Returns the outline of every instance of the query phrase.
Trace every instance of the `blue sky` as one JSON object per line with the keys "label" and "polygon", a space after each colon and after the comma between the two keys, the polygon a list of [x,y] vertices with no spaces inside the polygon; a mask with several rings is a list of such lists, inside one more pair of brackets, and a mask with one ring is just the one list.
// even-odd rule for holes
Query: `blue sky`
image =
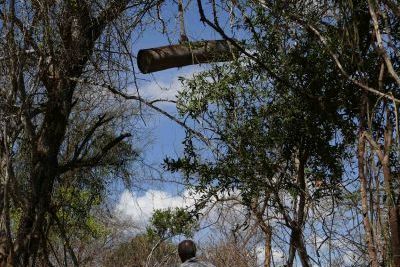
{"label": "blue sky", "polygon": [[[184,130],[174,122],[159,113],[151,112],[152,116],[146,116],[145,123],[141,122],[140,127],[145,127],[147,134],[143,141],[144,148],[142,155],[144,162],[152,167],[146,167],[137,175],[144,181],[134,182],[132,190],[118,190],[117,200],[115,210],[122,218],[130,220],[134,224],[143,228],[151,215],[153,209],[164,209],[170,207],[181,207],[193,205],[193,199],[181,184],[170,182],[152,182],[153,178],[159,179],[157,170],[162,171],[162,161],[167,157],[177,158],[183,151],[182,142],[185,136]],[[178,79],[182,76],[188,78],[201,71],[211,67],[207,64],[171,69],[150,74],[143,74],[137,73],[139,94],[146,99],[159,98],[173,99],[177,92],[182,87]],[[186,31],[190,41],[218,39],[223,39],[216,32],[201,23],[195,0],[190,3],[185,12]],[[159,31],[161,25],[155,25],[154,29],[144,31],[141,37],[131,45],[133,52],[136,56],[138,50],[142,49],[168,45],[169,43],[168,37]],[[178,43],[179,35],[178,20],[172,17],[169,26],[172,33],[169,37],[172,42]],[[170,2],[163,10],[163,18],[176,14],[177,5]],[[172,104],[163,103],[157,105],[172,114],[177,114],[176,107]],[[162,172],[163,178],[169,180],[180,179],[179,174],[173,174]],[[196,235],[195,240],[199,242],[203,240],[208,241],[207,230]],[[221,16],[221,24],[229,33],[229,18]],[[208,220],[203,223],[207,224],[211,222],[217,217],[211,214]],[[136,88],[131,87],[129,93],[136,94]],[[132,171],[137,173],[137,169]]]}
{"label": "blue sky", "polygon": [[[192,204],[193,200],[187,197],[189,193],[178,183],[163,183],[146,181],[146,179],[159,178],[156,172],[147,171],[139,172],[144,178],[143,182],[135,183],[131,191],[127,190],[120,191],[115,209],[121,216],[130,220],[136,225],[144,227],[151,214],[153,209],[172,207],[181,207]],[[147,144],[142,155],[145,163],[157,170],[162,170],[162,162],[165,157],[178,157],[182,152],[182,141],[184,137],[184,130],[174,122],[162,115],[152,112],[151,118],[147,117],[145,121],[146,125],[140,125],[148,129],[148,134],[142,142]],[[208,68],[210,66],[206,64],[172,69],[144,75],[138,73],[139,85],[139,91],[142,97],[149,98],[163,98],[172,99],[181,86],[178,80],[180,76],[189,78],[194,74]],[[210,39],[222,39],[219,35],[201,23],[195,1],[192,2],[187,9],[185,18],[186,30],[191,41]],[[134,55],[140,49],[169,45],[168,37],[159,31],[159,25],[155,25],[153,30],[145,30],[141,38],[131,45]],[[169,25],[172,33],[170,37],[172,42],[179,42],[179,36],[178,20],[172,19]],[[163,11],[166,16],[176,13],[178,7],[170,2]],[[165,110],[176,115],[176,110],[173,104],[158,104]],[[196,241],[209,241],[207,235],[201,234],[196,236]],[[274,251],[274,259],[283,259],[284,255],[278,250]],[[180,178],[168,173],[163,173],[163,177],[167,179]],[[257,252],[263,255],[263,247],[257,248]],[[229,32],[229,24],[222,23],[226,28]],[[131,88],[130,93],[135,93],[135,89]],[[222,20],[228,21],[226,17]]]}
{"label": "blue sky", "polygon": [[[171,99],[180,88],[181,84],[177,79],[181,76],[188,78],[194,74],[210,67],[208,64],[203,64],[171,69],[150,74],[136,74],[139,81],[139,93],[143,96],[152,98],[163,97]],[[181,142],[184,136],[184,130],[164,116],[157,116],[148,124],[155,128],[152,134],[154,142],[150,150],[146,150],[146,159],[152,162],[160,162],[164,159],[166,155],[175,156],[181,152]],[[134,55],[141,49],[151,48],[170,44],[168,38],[174,43],[179,43],[179,21],[175,16],[179,7],[171,1],[164,5],[161,14],[164,19],[172,18],[168,26],[171,34],[166,35],[160,32],[161,28],[160,23],[154,25],[153,30],[146,30],[138,41],[132,44],[132,48]],[[219,39],[223,38],[212,29],[201,22],[197,6],[196,1],[183,1],[186,7],[185,16],[186,32],[190,41]],[[227,33],[231,31],[228,18],[224,12],[219,15],[221,25]],[[175,114],[176,110],[173,105],[161,104],[162,107],[168,111]],[[205,11],[211,17],[211,10],[204,4]]]}
{"label": "blue sky", "polygon": [[[148,134],[144,139],[142,145],[146,144],[143,150],[142,156],[145,163],[158,170],[162,170],[162,162],[167,156],[175,158],[181,154],[183,148],[182,143],[185,134],[183,129],[174,122],[162,115],[152,112],[150,116],[146,116],[145,120],[139,127],[143,126]],[[166,208],[165,203],[171,203],[171,206],[177,206],[177,200],[183,201],[179,195],[184,194],[184,188],[177,183],[146,182],[146,179],[159,178],[156,171],[152,172],[149,170],[140,172],[138,176],[146,176],[142,182],[134,182],[132,192],[122,191],[119,197],[119,202],[123,198],[127,201],[141,203],[142,208],[132,203],[126,203],[126,214],[131,214],[131,219],[145,211],[148,213],[149,209],[148,205],[155,208]],[[173,99],[181,85],[178,78],[182,76],[188,78],[197,72],[209,68],[209,65],[204,64],[166,70],[150,74],[145,74],[137,73],[138,83],[138,87],[140,95],[148,99],[157,98]],[[155,23],[154,26],[150,25],[150,30],[146,29],[135,42],[132,43],[132,51],[135,56],[140,49],[156,47],[170,44],[179,42],[179,21],[175,16],[178,9],[177,5],[171,1],[164,5],[161,14],[164,19],[170,21],[167,25],[170,32],[168,35],[161,33],[161,23]],[[216,39],[222,38],[214,31],[200,22],[197,6],[195,1],[191,1],[186,8],[185,17],[186,31],[190,41]],[[172,114],[177,114],[176,110],[173,104],[161,103],[160,107]],[[167,179],[177,178],[168,173],[163,173],[163,177]],[[229,26],[226,22],[227,18],[222,16],[223,24]],[[136,88],[132,87],[129,91],[131,93],[136,93]],[[133,197],[127,198],[128,193]],[[148,194],[152,191],[153,197]],[[127,209],[139,209],[134,211]],[[187,0],[183,2],[187,5]],[[138,36],[133,36],[134,40]]]}

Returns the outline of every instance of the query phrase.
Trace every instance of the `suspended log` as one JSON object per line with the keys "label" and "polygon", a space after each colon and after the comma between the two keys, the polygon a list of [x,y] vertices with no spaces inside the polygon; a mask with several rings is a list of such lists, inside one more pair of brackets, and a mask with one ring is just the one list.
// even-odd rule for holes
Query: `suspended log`
{"label": "suspended log", "polygon": [[165,46],[156,48],[145,49],[138,51],[137,61],[139,70],[145,74],[177,67],[181,67],[195,64],[217,62],[221,62],[234,60],[239,54],[238,50],[232,45],[232,43],[226,40],[210,40],[208,41],[189,42],[182,44]]}

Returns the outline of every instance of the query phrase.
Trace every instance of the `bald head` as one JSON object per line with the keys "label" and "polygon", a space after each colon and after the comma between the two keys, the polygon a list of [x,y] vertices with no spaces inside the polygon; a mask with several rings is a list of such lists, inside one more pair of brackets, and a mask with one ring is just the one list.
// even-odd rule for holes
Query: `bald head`
{"label": "bald head", "polygon": [[187,260],[192,258],[195,257],[196,253],[196,248],[195,243],[191,240],[185,240],[178,244],[178,253],[181,260],[183,262],[187,261]]}

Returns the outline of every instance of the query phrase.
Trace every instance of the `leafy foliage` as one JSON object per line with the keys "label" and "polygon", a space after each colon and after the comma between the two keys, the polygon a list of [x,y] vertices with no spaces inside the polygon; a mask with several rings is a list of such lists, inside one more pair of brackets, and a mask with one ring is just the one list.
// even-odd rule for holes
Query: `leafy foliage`
{"label": "leafy foliage", "polygon": [[[382,160],[375,167],[374,151],[395,157],[396,152],[390,148],[394,127],[398,122],[397,116],[398,108],[388,103],[399,96],[399,74],[398,54],[399,44],[394,26],[399,23],[398,10],[391,1],[234,1],[232,10],[235,29],[246,32],[246,43],[237,43],[244,55],[236,62],[215,66],[192,79],[182,81],[185,87],[179,96],[178,106],[181,116],[192,123],[205,139],[188,131],[184,142],[185,154],[177,159],[165,159],[165,165],[168,170],[184,173],[188,186],[205,195],[198,205],[200,210],[213,196],[217,197],[233,191],[240,192],[240,200],[257,218],[261,226],[267,229],[270,223],[274,224],[277,216],[283,225],[292,231],[287,265],[293,266],[293,251],[298,250],[303,266],[309,266],[306,246],[301,247],[302,237],[306,230],[307,220],[314,208],[318,210],[353,198],[362,202],[366,237],[373,231],[365,214],[371,212],[371,218],[377,218],[381,205],[374,211],[368,209],[368,197],[379,198],[370,187],[375,179],[383,179],[382,172],[375,168],[385,164]],[[358,155],[360,182],[346,188],[344,180],[349,178],[344,172],[352,171],[352,162]],[[202,19],[225,37],[229,35],[221,28],[219,18],[208,19],[204,8]],[[369,151],[359,150],[363,143],[359,133],[369,135]],[[395,159],[386,170],[385,183],[394,183],[387,173],[398,165]],[[369,236],[368,247],[372,261],[377,262],[372,243],[374,238]],[[321,221],[309,227],[321,227],[326,235],[325,218]],[[362,177],[364,172],[370,173],[368,187]],[[383,44],[379,44],[379,32],[384,33]],[[353,190],[359,186],[361,190],[361,199]],[[374,232],[375,240],[381,238]],[[368,156],[368,164],[362,160]],[[386,193],[392,195],[390,188]]]}
{"label": "leafy foliage", "polygon": [[191,237],[193,233],[198,227],[196,219],[192,216],[189,212],[182,208],[177,208],[173,209],[169,208],[164,210],[155,210],[150,220],[150,224],[147,228],[147,235],[153,240],[163,240],[179,235],[183,235],[189,237]]}
{"label": "leafy foliage", "polygon": [[163,242],[155,247],[157,242],[152,241],[151,237],[145,234],[136,236],[128,242],[122,244],[109,255],[107,255],[103,266],[107,267],[120,266],[136,266],[140,267],[149,266],[174,266],[180,262],[176,252],[176,246],[169,242]]}

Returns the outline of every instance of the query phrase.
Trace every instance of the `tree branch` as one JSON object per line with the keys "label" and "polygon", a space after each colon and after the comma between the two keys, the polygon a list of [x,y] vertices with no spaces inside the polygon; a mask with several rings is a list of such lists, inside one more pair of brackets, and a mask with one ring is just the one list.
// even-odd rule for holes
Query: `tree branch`
{"label": "tree branch", "polygon": [[[297,23],[304,28],[312,32],[319,40],[324,46],[326,50],[330,55],[334,61],[337,67],[344,77],[360,88],[366,91],[387,99],[394,101],[396,103],[400,103],[399,99],[395,98],[389,94],[386,94],[359,81],[350,76],[344,68],[342,64],[339,59],[338,55],[332,51],[329,47],[328,43],[325,37],[313,26],[299,17],[293,14],[288,14],[289,19]],[[255,0],[255,2],[259,4],[265,8],[271,8],[266,1],[260,0]]]}
{"label": "tree branch", "polygon": [[[128,100],[136,100],[140,102],[154,110],[160,113],[176,123],[181,126],[185,129],[192,134],[196,136],[203,142],[208,145],[211,145],[210,141],[202,134],[190,127],[184,123],[164,110],[158,107],[154,104],[158,102],[165,101],[160,99],[149,101],[139,96],[133,95],[129,95],[121,92],[112,86],[105,83],[101,84],[97,84],[88,80],[84,79],[80,79],[70,78],[72,80],[82,83],[90,84],[95,86],[99,86],[108,90],[115,95],[116,95]],[[167,100],[166,102],[172,102]]]}
{"label": "tree branch", "polygon": [[384,60],[389,73],[393,78],[400,87],[400,78],[393,68],[393,65],[384,47],[381,32],[380,34],[378,19],[375,11],[373,5],[375,4],[370,0],[368,0],[369,8],[370,13],[372,18],[374,29],[375,34],[378,48],[378,53],[382,56]]}
{"label": "tree branch", "polygon": [[84,159],[77,159],[73,161],[71,161],[59,167],[59,174],[62,174],[70,170],[76,169],[79,168],[92,167],[96,165],[105,157],[108,152],[126,138],[131,137],[131,134],[127,133],[126,133],[119,136],[110,142],[101,149],[101,151],[94,156],[90,158]]}
{"label": "tree branch", "polygon": [[98,118],[98,121],[92,126],[79,146],[76,147],[74,153],[73,157],[71,161],[76,161],[80,155],[84,147],[89,141],[90,139],[93,135],[96,130],[100,127],[113,119],[113,117],[112,117],[105,119],[106,115],[104,114]]}

